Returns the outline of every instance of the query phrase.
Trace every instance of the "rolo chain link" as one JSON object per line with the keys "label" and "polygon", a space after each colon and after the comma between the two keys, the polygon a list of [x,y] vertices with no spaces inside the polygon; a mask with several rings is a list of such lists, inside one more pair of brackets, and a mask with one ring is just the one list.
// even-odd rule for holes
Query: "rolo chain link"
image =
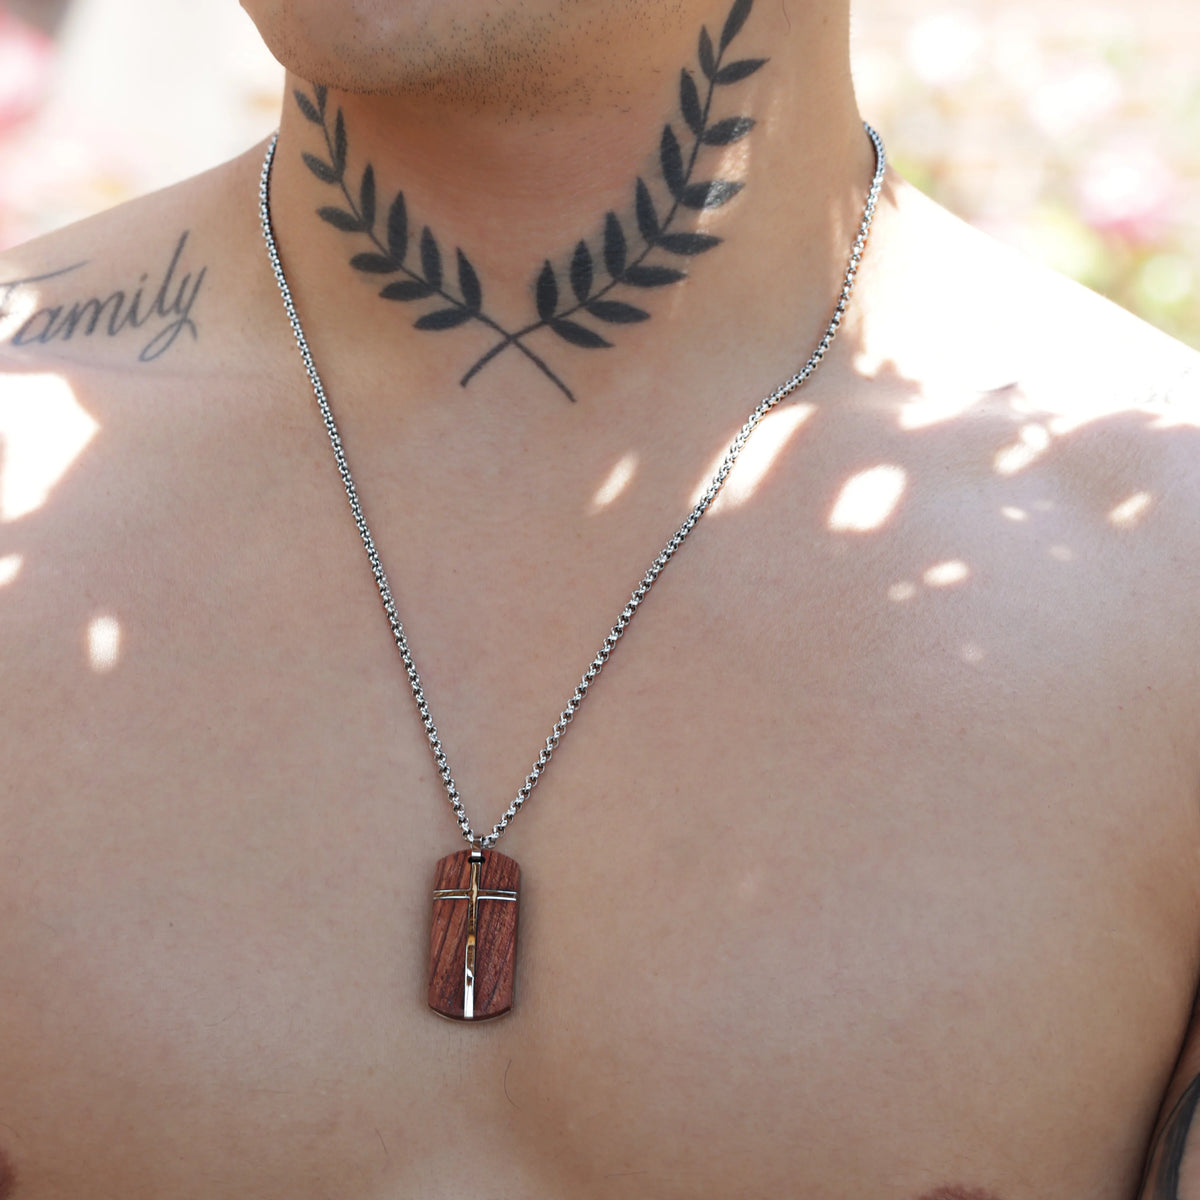
{"label": "rolo chain link", "polygon": [[305,336],[279,256],[270,215],[270,176],[278,135],[272,136],[264,158],[259,185],[259,215],[266,249],[299,352],[322,415],[348,501],[443,785],[463,836],[473,846],[493,848],[530,796],[593,683],[599,677],[610,655],[660,575],[718,495],[746,443],[761,420],[779,401],[801,386],[820,364],[838,331],[850,299],[878,201],[887,159],[881,139],[872,126],[864,125],[876,154],[876,166],[833,315],[814,351],[800,371],[763,398],[742,426],[701,498],[646,571],[575,688],[514,799],[487,835],[475,833],[458,791],[401,622],[384,568],[362,509],[333,414]]}

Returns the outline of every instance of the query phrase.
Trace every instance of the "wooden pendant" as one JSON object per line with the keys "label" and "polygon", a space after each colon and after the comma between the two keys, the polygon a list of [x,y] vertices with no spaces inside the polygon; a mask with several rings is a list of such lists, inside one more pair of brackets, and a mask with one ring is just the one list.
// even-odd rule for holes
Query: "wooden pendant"
{"label": "wooden pendant", "polygon": [[514,993],[518,896],[520,869],[515,860],[493,850],[468,849],[445,857],[438,862],[434,882],[428,1003],[437,1014],[457,1020],[483,1020],[503,1015],[511,1009]]}

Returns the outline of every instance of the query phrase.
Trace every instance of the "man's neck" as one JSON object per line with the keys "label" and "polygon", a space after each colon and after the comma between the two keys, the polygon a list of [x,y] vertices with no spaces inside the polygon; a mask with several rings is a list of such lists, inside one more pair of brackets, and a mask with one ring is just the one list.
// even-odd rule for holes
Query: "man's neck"
{"label": "man's neck", "polygon": [[[516,385],[553,403],[621,392],[621,380],[655,378],[671,364],[704,364],[716,348],[740,358],[767,353],[782,340],[801,359],[828,314],[872,169],[872,154],[854,111],[842,24],[820,21],[820,6],[785,7],[716,0],[703,20],[666,15],[628,31],[581,28],[575,44],[544,47],[544,71],[537,87],[526,60],[520,88],[466,89],[458,101],[442,86],[389,95],[364,95],[318,87],[291,76],[272,181],[272,208],[285,263],[311,323],[350,335],[358,353],[366,344],[421,370],[424,390],[469,388],[493,401]],[[696,385],[680,371],[681,390]]]}

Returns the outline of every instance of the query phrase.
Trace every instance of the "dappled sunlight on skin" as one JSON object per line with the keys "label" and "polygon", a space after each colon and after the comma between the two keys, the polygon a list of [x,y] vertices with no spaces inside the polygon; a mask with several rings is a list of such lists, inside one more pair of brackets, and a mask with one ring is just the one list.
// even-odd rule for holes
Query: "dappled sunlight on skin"
{"label": "dappled sunlight on skin", "polygon": [[[1107,520],[1143,486],[1160,495],[1153,450],[1141,456],[1141,443],[1155,441],[1138,418],[1115,422],[1103,448],[1130,446],[1135,475],[1086,472],[1094,457],[1086,437],[1058,439],[1028,471],[1001,477],[991,470],[996,449],[1011,443],[1030,415],[1012,411],[1003,399],[983,402],[981,411],[905,431],[896,424],[907,389],[903,379],[829,381],[811,405],[783,406],[763,421],[729,481],[731,495],[745,502],[711,530],[703,525],[639,618],[646,636],[605,680],[594,725],[579,728],[582,776],[604,765],[610,735],[645,730],[643,757],[630,757],[631,774],[652,756],[678,760],[689,772],[654,793],[700,795],[705,812],[721,822],[726,787],[735,798],[747,788],[765,795],[778,779],[785,798],[778,804],[787,828],[788,788],[800,795],[812,829],[831,813],[830,845],[808,858],[829,870],[800,897],[788,901],[801,916],[785,930],[786,944],[771,937],[750,942],[733,926],[721,926],[712,975],[726,991],[685,1038],[672,1043],[659,1074],[683,1071],[683,1091],[703,1088],[703,1062],[690,1075],[693,1047],[706,1045],[714,1025],[735,1031],[746,1009],[747,986],[761,961],[764,991],[776,985],[779,961],[799,945],[802,956],[817,951],[822,973],[802,998],[811,1003],[814,1046],[826,1035],[822,1022],[841,1029],[845,995],[857,1014],[883,1013],[859,1038],[863,1050],[849,1072],[833,1051],[819,1062],[824,1079],[849,1081],[836,1102],[852,1113],[855,1080],[878,1078],[877,1051],[897,1031],[904,1041],[888,1064],[889,1079],[904,1080],[899,1068],[933,1043],[940,1027],[919,1015],[927,1011],[926,980],[952,964],[945,992],[948,1018],[968,1019],[974,1005],[990,1020],[1004,1005],[992,1005],[991,978],[975,991],[970,960],[960,969],[957,943],[943,947],[942,933],[970,926],[977,911],[1002,911],[1011,904],[1018,920],[1044,904],[1056,918],[1067,899],[1056,890],[1047,896],[1027,885],[1044,867],[1026,868],[1024,843],[1038,844],[1037,807],[1062,774],[1067,799],[1053,791],[1044,802],[1063,810],[1064,844],[1075,822],[1074,796],[1088,790],[1071,772],[1072,757],[1086,758],[1094,750],[1092,731],[1116,736],[1133,721],[1113,704],[1125,683],[1124,673],[1073,726],[1067,718],[1053,722],[1042,713],[1076,663],[1102,677],[1113,657],[1115,618],[1124,619],[1128,579],[1136,578],[1135,555],[1159,536],[1156,509],[1130,532],[1116,532]],[[229,832],[218,809],[200,879],[216,878],[235,851],[247,865],[245,887],[230,902],[256,912],[255,857],[242,855],[285,827],[293,779],[313,778],[317,799],[346,763],[368,762],[378,735],[391,731],[387,715],[352,742],[319,740],[329,706],[345,698],[369,718],[378,696],[395,695],[392,657],[381,659],[373,598],[360,590],[342,592],[340,557],[313,557],[332,535],[347,544],[345,558],[356,580],[357,548],[339,494],[310,504],[310,436],[303,428],[279,472],[217,472],[232,449],[239,469],[288,432],[265,422],[250,428],[248,444],[235,444],[248,428],[239,421],[195,442],[191,418],[167,388],[143,406],[124,394],[96,399],[84,383],[77,394],[96,411],[103,433],[53,492],[43,513],[19,530],[27,542],[0,547],[27,556],[18,586],[0,594],[35,611],[35,602],[51,596],[58,605],[30,619],[64,649],[47,672],[49,705],[68,695],[73,706],[57,724],[83,733],[67,739],[80,765],[71,764],[68,784],[80,779],[89,813],[111,794],[135,793],[121,817],[132,828],[145,811],[167,814],[156,824],[170,836],[182,862],[195,852],[153,790],[141,797],[135,792],[149,777],[139,753],[193,793],[192,779],[209,786],[217,803],[257,754],[253,777],[244,785],[267,800],[247,830]],[[562,574],[575,598],[625,586],[626,572],[594,564],[596,546],[626,534],[638,567],[657,547],[660,508],[679,509],[703,462],[723,444],[740,415],[706,418],[720,431],[701,424],[685,454],[656,429],[606,431],[585,472],[568,456],[561,472],[499,512],[505,519],[540,505],[566,530],[544,551],[554,575],[562,562],[575,571]],[[531,1102],[521,1095],[521,1061],[528,1061],[526,1080],[566,1062],[568,1068],[533,1110],[531,1138],[555,1105],[573,1122],[593,1094],[636,1105],[652,1069],[635,1075],[642,1051],[617,1019],[582,1049],[602,1066],[579,1084],[570,1071],[570,1038],[520,1050],[508,1103],[499,1088],[498,1120]],[[729,908],[760,922],[778,910],[778,882],[788,861],[770,840],[778,822],[764,813],[765,840],[756,830],[721,862],[721,894],[730,896]],[[167,983],[151,998],[164,1026],[208,1027],[244,1036],[248,1045],[257,1032],[241,1018],[226,1021],[240,999],[251,1013],[262,996],[234,996],[227,1007],[205,994],[189,1009],[195,989],[191,976]],[[485,608],[501,604],[499,620],[533,595],[523,574],[528,549],[544,546],[544,526],[511,520],[479,530],[478,543],[496,544],[493,561],[516,562],[514,573],[481,598]],[[224,911],[187,933],[192,945],[202,945],[195,975],[234,987],[258,968],[256,941],[232,975],[224,976],[221,944],[208,932],[224,921]],[[934,1185],[928,1176],[946,1161],[954,1173],[991,1182],[988,1153],[977,1163],[939,1141],[918,1146],[932,1167],[911,1172],[892,1190],[911,1196]],[[563,605],[553,581],[531,606],[530,624],[499,642],[512,643],[512,662],[560,634],[545,616]],[[898,1136],[919,1140],[923,1127],[943,1121],[946,1107],[939,1098],[929,1116],[921,1107],[931,1092],[923,1076],[903,1098],[905,1125]],[[711,765],[729,759],[715,737],[763,731],[752,747],[764,773],[748,779],[745,772]],[[377,809],[385,829],[389,779],[411,770],[406,756],[383,759],[365,774],[382,798],[360,819],[367,831]],[[981,1037],[996,1037],[1001,1067],[1020,1038],[1018,1022],[1046,1012],[1039,999],[1016,1011],[1009,1024],[985,1024]],[[172,930],[148,951],[136,945],[117,967],[136,982],[149,957],[189,948]],[[297,845],[335,885],[344,872],[328,868],[321,838],[323,816],[306,825]],[[467,675],[462,690],[505,696],[510,662],[478,661],[486,670],[479,681]],[[888,888],[836,925],[838,908],[876,874],[887,876]],[[144,1043],[131,1034],[129,1077],[152,1072],[140,1055],[158,1054],[159,1027],[153,1025]],[[746,1102],[738,1088],[727,1089],[731,1103],[768,1113],[779,1083],[767,1078]],[[423,568],[427,559],[398,552],[397,579],[413,581],[413,594],[427,591]],[[305,1061],[287,1085],[319,1097],[311,1113],[301,1114],[313,1128],[326,1112]],[[1087,605],[1098,590],[1083,568],[1112,581],[1113,622]],[[661,699],[678,696],[682,716],[679,733],[654,723]],[[598,595],[596,616],[582,612],[581,637],[591,653],[592,628],[612,616],[605,595]],[[1025,944],[1013,939],[995,977],[1006,987]],[[953,1106],[958,1046],[947,1049],[945,1073],[937,1075]],[[324,1032],[325,1014],[318,1006],[302,1016],[307,1028],[334,1044],[340,1031]],[[723,704],[698,719],[687,697],[700,694],[698,683]],[[435,665],[428,671],[431,685],[460,672],[437,668],[437,630],[424,638]],[[171,507],[134,522],[133,507],[162,495]],[[985,943],[979,962],[995,966],[992,924],[970,935]],[[1077,547],[1079,563],[1064,566],[1046,556],[1059,543]],[[404,514],[407,498],[403,471],[378,485],[395,487],[397,513]],[[139,905],[157,895],[138,875],[125,890]],[[361,863],[358,829],[351,829],[342,852],[347,863]],[[825,1101],[819,1087],[784,1097],[789,1102],[819,1106]],[[981,1192],[940,1188],[935,1200],[984,1200]],[[585,929],[588,915],[568,915],[550,933]],[[651,920],[644,939],[650,965],[663,922]],[[340,940],[356,909],[340,912],[327,937]],[[412,741],[414,771],[427,769],[418,726]],[[329,993],[359,959],[332,964]],[[979,829],[1003,829],[1005,840],[976,847]],[[452,633],[478,608],[465,604],[444,626]],[[612,1047],[633,1044],[628,1060],[604,1066]],[[1018,875],[998,886],[1005,854],[1019,864]],[[285,894],[277,921],[285,933],[295,924]],[[165,702],[187,680],[186,711]],[[32,637],[31,674],[49,657]],[[982,1088],[978,1107],[986,1115],[999,1088]],[[911,841],[896,849],[897,830],[919,823]],[[1028,1103],[1024,1089],[1016,1086],[1010,1108],[1014,1115]],[[286,1036],[267,1050],[288,1065]],[[1089,701],[1090,675],[1067,699]],[[181,1078],[193,1059],[184,1056],[166,1066]],[[928,954],[913,932],[943,922],[931,931]],[[376,1103],[347,1084],[347,1103]],[[480,1127],[494,1122],[485,1097],[478,1108]],[[654,836],[673,846],[673,832],[665,819]],[[379,854],[380,879],[392,878],[394,864]],[[871,803],[854,825],[841,813]],[[429,538],[438,555],[444,542],[435,522]],[[197,1043],[195,1058],[203,1069],[211,1047]],[[631,524],[644,507],[650,536]],[[335,1144],[326,1157],[337,1167],[346,1150]],[[305,521],[318,521],[311,540],[299,537]],[[360,1048],[363,1063],[378,1062],[375,1047]],[[1077,1051],[1084,1062],[1092,1035],[1080,1036]],[[1070,1083],[1074,1059],[1054,1068]],[[217,1083],[237,1089],[243,1082],[235,1072]],[[306,886],[311,872],[282,865]],[[312,647],[312,657],[290,656],[288,647]],[[337,831],[340,809],[329,808],[328,829]],[[533,823],[528,830],[551,829],[544,846],[561,835],[552,827]],[[280,662],[294,657],[301,661],[282,678]],[[1027,921],[1033,939],[1042,926],[1035,912]],[[90,767],[104,772],[100,787],[91,787]],[[559,670],[550,660],[544,672],[552,687]],[[679,858],[686,869],[695,857],[689,844]],[[490,582],[462,578],[461,592]],[[392,968],[379,972],[381,985],[392,987]],[[464,727],[487,708],[462,712]],[[442,705],[454,725],[455,695]],[[1028,1059],[1042,1044],[1016,1045]],[[947,828],[944,815],[965,811],[966,815]],[[237,535],[237,553],[229,549],[231,518]],[[570,833],[577,823],[568,813],[560,830]],[[465,495],[463,509],[472,515],[475,493]],[[141,1030],[141,1015],[127,1018],[130,1030]],[[620,964],[625,954],[618,939],[612,961]],[[435,593],[424,600],[428,610],[443,602]],[[441,520],[428,496],[417,501]],[[609,731],[604,728],[604,707],[611,696]],[[456,511],[444,519],[452,530],[460,519]],[[693,644],[705,657],[693,667]],[[647,862],[656,848],[643,838]],[[297,507],[302,515],[290,524],[287,514]],[[171,883],[170,864],[158,878]],[[1039,1092],[1039,1114],[1050,1101]],[[590,802],[604,802],[602,785]],[[628,911],[646,908],[634,897]],[[419,606],[412,627],[423,627]],[[178,769],[180,751],[192,756]]]}
{"label": "dappled sunlight on skin", "polygon": [[[949,560],[931,566],[924,571],[921,577],[923,584],[929,588],[939,589],[953,586],[963,582],[970,577],[970,569],[966,563],[960,560]],[[902,603],[913,599],[918,593],[918,585],[911,580],[896,581],[888,587],[887,593],[889,600],[895,603]]]}
{"label": "dappled sunlight on skin", "polygon": [[[808,404],[795,404],[773,410],[764,417],[743,450],[722,491],[708,512],[714,514],[731,510],[750,500],[794,435],[815,411],[815,406]],[[692,494],[691,502],[694,506],[700,500],[727,453],[724,449],[709,465]]]}
{"label": "dappled sunlight on skin", "polygon": [[929,567],[921,577],[928,587],[946,587],[961,583],[969,577],[970,570],[966,563],[960,560],[949,560]]}
{"label": "dappled sunlight on skin", "polygon": [[881,527],[894,512],[904,492],[907,482],[906,472],[900,467],[884,464],[856,473],[847,480],[837,498],[830,515],[828,527],[833,532],[868,532]]}
{"label": "dappled sunlight on skin", "polygon": [[103,615],[92,618],[86,629],[88,660],[92,670],[97,673],[106,673],[116,666],[120,652],[121,630],[118,621],[110,615]]}
{"label": "dappled sunlight on skin", "polygon": [[9,377],[0,393],[0,443],[3,447],[3,458],[0,467],[0,521],[11,521],[35,511],[44,504],[50,492],[98,431],[99,425],[79,404],[71,387],[62,376],[55,374],[29,374]]}
{"label": "dappled sunlight on skin", "polygon": [[1134,408],[1129,405],[1127,395],[1117,391],[1112,395],[1099,397],[1085,407],[1081,405],[1066,412],[1057,413],[1047,420],[1046,427],[1055,438],[1074,432],[1103,419],[1124,415],[1136,410],[1152,419],[1151,428],[1166,429],[1177,427],[1200,427],[1200,414],[1194,405],[1190,407],[1174,404],[1167,400],[1152,398]]}
{"label": "dappled sunlight on skin", "polygon": [[31,289],[18,290],[11,298],[6,299],[2,283],[0,283],[0,342],[7,342],[38,309],[38,292]]}
{"label": "dappled sunlight on skin", "polygon": [[1156,430],[1167,430],[1179,428],[1187,428],[1200,429],[1200,405],[1194,405],[1189,409],[1179,406],[1164,405],[1146,409],[1156,418],[1150,427]]}
{"label": "dappled sunlight on skin", "polygon": [[41,306],[42,289],[34,285],[68,272],[74,268],[69,267],[64,271],[54,271],[49,274],[24,276],[10,269],[0,281],[0,342],[7,342]]}
{"label": "dappled sunlight on skin", "polygon": [[4,586],[12,582],[19,574],[23,559],[20,554],[9,554],[0,557],[0,586]]}
{"label": "dappled sunlight on skin", "polygon": [[1034,463],[1049,449],[1052,440],[1049,432],[1044,425],[1037,423],[1028,423],[1020,429],[1016,442],[999,450],[993,461],[994,470],[1000,475],[1010,475],[1023,470]]}
{"label": "dappled sunlight on skin", "polygon": [[[718,155],[713,147],[706,148],[702,169],[697,172],[707,178],[736,181],[745,180],[748,175],[753,135],[727,146]],[[720,234],[720,228],[724,222],[724,214],[720,208],[701,210],[695,222],[696,231]],[[751,111],[747,105],[736,106],[740,110]]]}
{"label": "dappled sunlight on skin", "polygon": [[1149,492],[1141,491],[1134,494],[1114,507],[1108,514],[1108,521],[1110,525],[1119,528],[1130,528],[1138,524],[1151,507],[1152,497]]}
{"label": "dappled sunlight on skin", "polygon": [[[1032,374],[1004,387],[983,389],[914,380],[894,362],[884,362],[861,386],[879,390],[860,407],[837,413],[823,404],[803,437],[804,464],[829,467],[812,505],[828,494],[824,525],[841,564],[861,555],[864,568],[875,573],[870,589],[884,646],[919,639],[926,661],[946,685],[976,695],[975,689],[1001,686],[1022,666],[1024,650],[1014,639],[1010,613],[1052,609],[1065,597],[1075,598],[1061,616],[1046,616],[1046,629],[1062,619],[1064,631],[1088,607],[1083,595],[1111,596],[1111,605],[1127,603],[1138,588],[1138,562],[1161,554],[1162,521],[1171,519],[1162,472],[1188,471],[1185,447],[1199,425],[1189,396],[1159,387],[1153,379],[1114,380],[1115,399],[1104,394],[1091,409],[1086,401],[1109,382],[1085,387],[1080,398]],[[870,520],[872,492],[880,520]],[[861,618],[868,630],[873,616],[866,607]]]}
{"label": "dappled sunlight on skin", "polygon": [[[1131,401],[1144,387],[1144,381],[1136,378],[1126,381],[1117,380],[1108,391],[1098,394],[1092,389],[1072,398],[1064,389],[1064,407],[1050,414],[1039,412],[1025,397],[1019,388],[1012,388],[1011,409],[1014,415],[1021,414],[1038,418],[1021,428],[1018,443],[1010,448],[1015,466],[1010,470],[1018,470],[1027,464],[1021,459],[1032,450],[1034,459],[1049,448],[1051,440],[1070,434],[1105,420],[1139,413],[1149,419],[1151,428],[1200,427],[1200,411],[1195,406],[1179,405],[1158,394],[1146,395],[1140,403]],[[1181,394],[1194,387],[1188,375],[1183,382],[1177,381]]]}
{"label": "dappled sunlight on skin", "polygon": [[963,388],[946,385],[940,387],[926,383],[919,395],[899,406],[898,425],[904,431],[920,430],[931,425],[951,420],[962,415],[978,402],[979,394]]}
{"label": "dappled sunlight on skin", "polygon": [[611,504],[627,490],[635,475],[639,460],[636,454],[628,453],[617,462],[593,496],[588,509],[589,513],[594,514]]}
{"label": "dappled sunlight on skin", "polygon": [[[833,485],[825,527],[832,534],[861,534],[852,542],[838,538],[840,550],[856,546],[887,556],[893,570],[878,581],[877,600],[899,619],[926,621],[931,603],[956,605],[946,611],[947,653],[966,670],[1002,670],[1002,656],[983,617],[999,584],[997,573],[1027,572],[1051,585],[1056,572],[1094,571],[1099,549],[1093,539],[1136,529],[1155,515],[1157,490],[1139,485],[1142,439],[1156,439],[1172,427],[1196,424],[1192,407],[1140,380],[1113,383],[1116,398],[1102,395],[1093,406],[1094,387],[1077,398],[1037,381],[1018,380],[996,388],[952,387],[942,374],[932,381],[913,380],[894,363],[886,360],[862,380],[865,387],[880,387],[880,397],[848,420],[844,444],[866,448],[871,457],[850,459]],[[977,486],[991,494],[992,529],[977,524],[964,541],[960,503],[970,511]],[[820,462],[830,414],[823,406],[807,432],[804,452]],[[1112,457],[1093,436],[1126,438],[1130,449]],[[961,491],[943,484],[950,460],[962,464]],[[917,552],[920,540],[931,532],[942,551]]]}

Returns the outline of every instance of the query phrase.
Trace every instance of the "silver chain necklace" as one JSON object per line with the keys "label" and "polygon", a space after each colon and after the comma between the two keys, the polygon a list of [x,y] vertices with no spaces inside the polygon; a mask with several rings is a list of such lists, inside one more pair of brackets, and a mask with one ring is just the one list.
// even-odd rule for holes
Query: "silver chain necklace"
{"label": "silver chain necklace", "polygon": [[519,872],[513,860],[494,851],[495,845],[528,800],[585,697],[657,579],[717,497],[749,437],[767,413],[808,379],[825,357],[846,312],[871,227],[886,168],[886,155],[880,136],[870,125],[863,125],[876,151],[875,169],[832,317],[803,368],[760,401],[739,431],[702,496],[648,568],[576,686],[515,797],[488,834],[475,832],[457,789],[377,548],[363,512],[334,417],[300,322],[275,241],[270,212],[270,180],[278,133],[268,143],[260,175],[259,216],[267,252],[299,352],[324,422],[345,492],[444,788],[462,834],[471,849],[441,859],[436,873],[434,934],[431,949],[430,1005],[443,1016],[471,1020],[500,1015],[511,1007]]}

